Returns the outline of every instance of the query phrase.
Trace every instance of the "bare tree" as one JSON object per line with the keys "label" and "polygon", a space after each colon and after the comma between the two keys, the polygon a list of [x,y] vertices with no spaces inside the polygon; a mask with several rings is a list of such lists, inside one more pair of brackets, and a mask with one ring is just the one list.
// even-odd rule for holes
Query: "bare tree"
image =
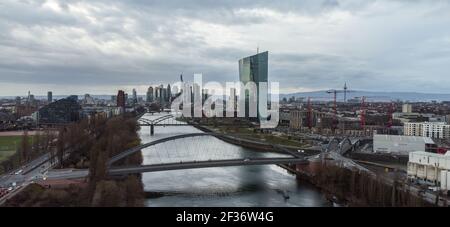
{"label": "bare tree", "polygon": [[64,155],[66,143],[66,128],[61,128],[58,135],[58,138],[56,146],[56,154],[60,167],[63,168]]}
{"label": "bare tree", "polygon": [[28,131],[24,131],[24,133],[22,137],[20,149],[20,163],[23,164],[28,162],[30,158],[30,147],[29,140]]}

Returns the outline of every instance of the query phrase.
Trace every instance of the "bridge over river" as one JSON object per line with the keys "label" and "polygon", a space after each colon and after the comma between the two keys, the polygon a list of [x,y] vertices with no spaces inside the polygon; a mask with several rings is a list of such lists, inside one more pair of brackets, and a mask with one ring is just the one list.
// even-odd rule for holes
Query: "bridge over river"
{"label": "bridge over river", "polygon": [[[137,172],[142,172],[142,180],[146,194],[151,196],[146,201],[146,206],[209,206],[230,206],[234,207],[251,206],[278,206],[331,206],[330,202],[325,199],[318,189],[306,183],[299,183],[294,176],[275,164],[303,162],[303,157],[297,157],[281,150],[277,153],[260,151],[231,144],[213,134],[208,135],[192,126],[174,126],[170,125],[175,119],[159,122],[155,134],[151,135],[149,125],[145,125],[145,121],[153,121],[167,114],[147,114],[142,117],[140,134],[142,146],[138,148],[127,150],[130,154],[138,150],[142,151],[143,161],[142,166],[117,166],[116,161],[127,153],[112,158],[110,164],[110,173],[119,175]],[[58,175],[71,176],[87,176],[87,170],[61,170],[49,172],[48,176],[58,179]],[[286,194],[291,198],[286,200]]]}
{"label": "bridge over river", "polygon": [[[186,148],[181,144],[173,149],[166,147],[171,146],[176,142],[187,138],[191,139],[196,138],[200,141],[199,137],[226,137],[229,139],[234,139],[233,137],[215,133],[200,133],[193,133],[177,135],[163,138],[128,149],[110,159],[109,163],[109,175],[119,175],[148,172],[153,172],[175,170],[205,168],[235,166],[258,165],[285,164],[290,164],[307,163],[306,158],[300,153],[291,151],[275,145],[265,144],[274,147],[278,155],[273,157],[255,158],[248,157],[237,159],[233,155],[219,149],[198,147],[197,149],[190,149],[190,154],[183,153],[181,156],[178,150]],[[153,150],[160,157],[170,157],[170,161],[166,162],[160,158],[158,163],[154,164],[137,166],[113,166],[114,163],[146,148],[159,146]],[[47,179],[67,179],[87,177],[89,173],[88,170],[63,169],[61,170],[50,171],[47,176]],[[228,156],[232,159],[227,159]]]}

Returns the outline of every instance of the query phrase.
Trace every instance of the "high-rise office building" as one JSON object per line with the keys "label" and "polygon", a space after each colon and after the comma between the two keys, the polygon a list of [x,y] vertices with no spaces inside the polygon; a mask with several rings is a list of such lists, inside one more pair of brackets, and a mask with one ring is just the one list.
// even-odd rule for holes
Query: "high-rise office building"
{"label": "high-rise office building", "polygon": [[32,93],[29,97],[29,104],[31,105],[35,105],[36,103],[35,97]]}
{"label": "high-rise office building", "polygon": [[138,100],[137,96],[137,92],[136,89],[133,89],[132,92],[132,100],[133,104],[137,104]]}
{"label": "high-rise office building", "polygon": [[[240,80],[245,86],[248,82],[252,82],[256,83],[257,91],[256,93],[257,97],[257,104],[256,106],[258,119],[259,117],[259,104],[260,94],[267,95],[267,91],[261,91],[259,84],[261,82],[268,82],[268,52],[266,52],[255,54],[257,55],[250,56],[239,60],[239,74]],[[249,91],[246,90],[244,95],[246,104],[245,111],[245,117],[251,117],[249,111]]]}
{"label": "high-rise office building", "polygon": [[165,86],[161,85],[160,86],[160,93],[159,102],[161,106],[164,106],[166,104],[167,96],[167,89],[163,87]]}
{"label": "high-rise office building", "polygon": [[154,96],[153,87],[150,86],[147,91],[146,97],[146,101],[149,102],[153,102],[154,100]]}
{"label": "high-rise office building", "polygon": [[155,97],[154,97],[156,101],[158,101],[160,96],[160,88],[159,87],[155,87],[154,91]]}
{"label": "high-rise office building", "polygon": [[48,91],[47,95],[47,99],[48,103],[51,103],[53,100],[52,96],[52,92],[50,91]]}
{"label": "high-rise office building", "polygon": [[20,105],[21,103],[21,97],[19,96],[18,95],[15,99],[15,103],[16,107]]}
{"label": "high-rise office building", "polygon": [[169,84],[168,83],[167,90],[167,102],[171,102],[172,93],[171,89],[171,85]]}
{"label": "high-rise office building", "polygon": [[120,90],[118,91],[117,100],[117,107],[120,107],[125,108],[126,99],[125,94],[126,93],[122,90]]}

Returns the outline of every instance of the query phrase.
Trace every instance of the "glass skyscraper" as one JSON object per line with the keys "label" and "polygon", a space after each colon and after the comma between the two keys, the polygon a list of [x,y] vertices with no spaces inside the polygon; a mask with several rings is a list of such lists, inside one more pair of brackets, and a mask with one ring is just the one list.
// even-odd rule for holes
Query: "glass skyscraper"
{"label": "glass skyscraper", "polygon": [[[265,52],[256,54],[257,55],[250,56],[239,60],[239,71],[240,81],[245,85],[246,83],[251,81],[256,83],[257,89],[257,100],[258,102],[257,106],[257,110],[259,110],[259,100],[261,91],[259,86],[259,82],[268,82],[268,51]],[[245,109],[245,116],[249,118],[249,100],[248,102],[249,94],[246,90],[245,99],[246,106]],[[262,94],[268,94],[267,91]],[[259,112],[257,112],[259,119]]]}

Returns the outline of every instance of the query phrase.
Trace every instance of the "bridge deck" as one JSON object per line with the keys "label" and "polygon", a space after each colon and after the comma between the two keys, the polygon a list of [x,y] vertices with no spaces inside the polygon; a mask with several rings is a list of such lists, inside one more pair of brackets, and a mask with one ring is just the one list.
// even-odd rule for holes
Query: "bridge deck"
{"label": "bridge deck", "polygon": [[[191,169],[204,168],[219,167],[242,166],[259,165],[282,164],[294,164],[307,163],[308,161],[304,158],[260,158],[256,159],[242,159],[220,160],[199,161],[161,164],[153,165],[132,166],[118,167],[112,168],[108,171],[110,175],[122,175],[139,173],[150,172],[167,171],[174,170]],[[56,171],[50,172],[46,179],[70,179],[83,178],[88,176],[89,171],[85,169],[83,170],[76,170]]]}

